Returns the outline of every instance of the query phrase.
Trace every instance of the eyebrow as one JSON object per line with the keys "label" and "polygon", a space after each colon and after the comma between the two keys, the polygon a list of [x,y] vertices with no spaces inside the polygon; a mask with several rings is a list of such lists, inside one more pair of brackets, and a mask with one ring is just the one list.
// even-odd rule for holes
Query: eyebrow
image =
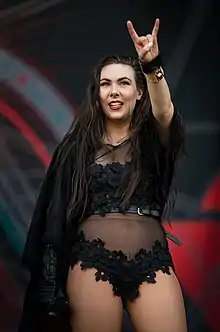
{"label": "eyebrow", "polygon": [[[127,80],[132,81],[130,78],[126,77],[122,77],[117,80],[117,81],[121,81],[127,79]],[[103,81],[104,80],[110,82],[111,80],[107,78],[103,78],[99,81]]]}

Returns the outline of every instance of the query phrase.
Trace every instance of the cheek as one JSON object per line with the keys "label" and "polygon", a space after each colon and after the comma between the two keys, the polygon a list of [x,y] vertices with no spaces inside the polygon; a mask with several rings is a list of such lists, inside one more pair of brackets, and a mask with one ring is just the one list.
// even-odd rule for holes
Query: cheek
{"label": "cheek", "polygon": [[104,104],[102,103],[106,102],[108,95],[107,91],[102,89],[100,89],[99,96],[100,103]]}
{"label": "cheek", "polygon": [[130,114],[133,113],[134,110],[136,105],[137,99],[137,94],[138,93],[134,92],[128,96],[127,101],[128,110]]}
{"label": "cheek", "polygon": [[132,94],[130,91],[129,95],[128,93],[126,97],[127,102],[128,102],[133,105],[137,104],[136,103],[137,97],[137,93],[133,91],[132,90]]}
{"label": "cheek", "polygon": [[127,100],[132,100],[130,101],[136,100],[137,96],[137,90],[132,86],[128,87],[130,88],[124,90],[122,93]]}

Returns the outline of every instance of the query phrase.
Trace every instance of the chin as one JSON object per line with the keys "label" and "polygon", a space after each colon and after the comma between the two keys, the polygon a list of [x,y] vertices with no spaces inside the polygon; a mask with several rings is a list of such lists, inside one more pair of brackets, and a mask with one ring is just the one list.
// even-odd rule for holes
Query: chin
{"label": "chin", "polygon": [[108,119],[111,120],[119,121],[128,119],[129,118],[128,114],[126,114],[119,112],[115,112],[113,113],[108,113],[107,116]]}

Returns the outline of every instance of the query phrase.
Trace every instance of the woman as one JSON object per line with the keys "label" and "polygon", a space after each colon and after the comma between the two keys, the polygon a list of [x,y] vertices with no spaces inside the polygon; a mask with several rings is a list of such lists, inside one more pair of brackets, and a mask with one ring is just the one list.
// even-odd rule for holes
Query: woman
{"label": "woman", "polygon": [[183,149],[183,135],[181,118],[173,105],[161,65],[157,40],[159,22],[157,18],[151,35],[141,37],[137,35],[130,21],[127,22],[128,30],[135,46],[139,59],[114,56],[103,59],[95,70],[89,87],[86,103],[61,143],[56,150],[44,181],[41,188],[27,240],[23,260],[31,272],[31,280],[26,294],[23,313],[19,331],[24,332],[56,330],[56,328],[45,328],[46,321],[54,322],[57,327],[59,317],[66,317],[70,324],[65,330],[88,332],[98,331],[113,332],[121,331],[123,307],[127,310],[136,332],[187,332],[184,305],[181,290],[175,272],[166,237],[178,243],[177,239],[165,232],[161,224],[162,215],[170,204],[169,195],[177,159]]}

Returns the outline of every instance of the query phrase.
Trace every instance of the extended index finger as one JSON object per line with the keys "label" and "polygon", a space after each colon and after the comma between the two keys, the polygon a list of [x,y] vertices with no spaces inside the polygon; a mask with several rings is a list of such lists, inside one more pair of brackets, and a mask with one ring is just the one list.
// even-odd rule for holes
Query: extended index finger
{"label": "extended index finger", "polygon": [[139,41],[139,37],[135,30],[131,21],[127,21],[127,27],[132,40],[133,40],[134,43],[138,43]]}

